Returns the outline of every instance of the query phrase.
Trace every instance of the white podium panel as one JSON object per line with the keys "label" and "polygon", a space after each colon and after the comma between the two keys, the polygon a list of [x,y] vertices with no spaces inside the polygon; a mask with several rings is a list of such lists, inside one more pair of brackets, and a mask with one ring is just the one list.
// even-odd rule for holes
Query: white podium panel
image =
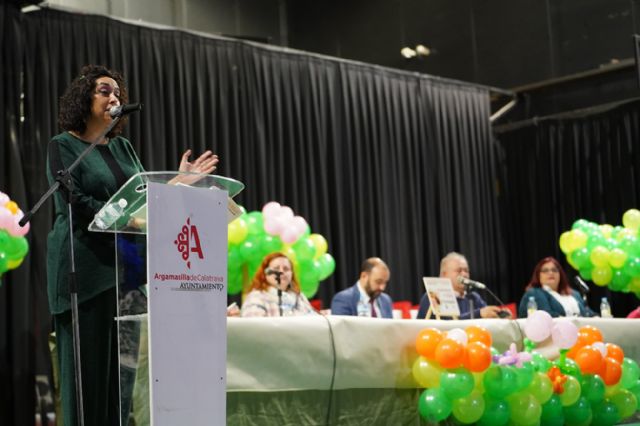
{"label": "white podium panel", "polygon": [[226,358],[227,192],[148,182],[147,256],[149,329],[149,376],[151,424],[155,426],[174,425],[224,425],[226,421]]}

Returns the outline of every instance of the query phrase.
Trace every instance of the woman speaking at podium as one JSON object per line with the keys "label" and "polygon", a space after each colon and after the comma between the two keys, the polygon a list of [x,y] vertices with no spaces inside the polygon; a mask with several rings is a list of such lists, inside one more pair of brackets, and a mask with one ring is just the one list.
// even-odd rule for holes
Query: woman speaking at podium
{"label": "woman speaking at podium", "polygon": [[[85,425],[106,425],[119,424],[118,355],[116,327],[114,319],[116,315],[115,264],[113,236],[87,231],[88,224],[105,203],[131,176],[144,170],[130,142],[119,134],[126,123],[124,118],[82,161],[72,173],[73,190],[72,194],[73,230],[80,333],[84,421]],[[48,147],[47,174],[49,182],[53,183],[58,171],[65,169],[94,141],[100,137],[112,120],[111,109],[128,102],[127,92],[123,76],[102,66],[88,65],[83,68],[61,97],[59,108],[59,125],[62,132],[51,140]],[[78,425],[76,405],[72,325],[69,289],[70,253],[68,210],[62,195],[55,193],[55,222],[48,238],[47,259],[48,298],[56,332],[58,361],[64,425]],[[179,171],[211,174],[219,160],[209,150],[192,163],[188,161],[191,151],[187,150],[182,157]]]}

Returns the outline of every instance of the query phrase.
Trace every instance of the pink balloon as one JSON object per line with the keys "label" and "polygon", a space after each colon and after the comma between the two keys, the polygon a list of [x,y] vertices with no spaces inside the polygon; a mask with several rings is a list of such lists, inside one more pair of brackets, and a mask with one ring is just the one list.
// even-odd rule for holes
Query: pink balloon
{"label": "pink balloon", "polygon": [[268,234],[273,235],[278,235],[282,233],[284,226],[284,221],[279,217],[272,217],[264,219],[264,229]]}
{"label": "pink balloon", "polygon": [[561,320],[557,321],[552,330],[552,337],[554,345],[561,349],[568,349],[572,347],[576,342],[578,338],[578,328],[571,322],[567,320]]}
{"label": "pink balloon", "polygon": [[274,201],[271,201],[264,205],[262,209],[263,216],[265,220],[269,219],[269,218],[277,216],[281,208],[280,204]]}
{"label": "pink balloon", "polygon": [[0,206],[0,229],[13,229],[14,217],[10,210],[2,206]]}
{"label": "pink balloon", "polygon": [[294,242],[298,239],[298,234],[296,230],[292,227],[286,227],[282,232],[280,235],[281,240],[286,244],[290,244]]}
{"label": "pink balloon", "polygon": [[278,216],[282,218],[287,222],[292,219],[293,219],[294,215],[293,211],[290,207],[286,206],[282,206],[280,210],[279,211]]}
{"label": "pink balloon", "polygon": [[550,314],[545,311],[537,310],[527,318],[524,329],[526,335],[532,342],[542,342],[550,336],[553,325],[553,320]]}
{"label": "pink balloon", "polygon": [[28,221],[23,228],[19,225],[19,221],[23,218],[24,214],[19,208],[17,212],[13,217],[14,221],[13,222],[13,227],[7,230],[13,236],[23,236],[27,234],[30,228],[30,224]]}
{"label": "pink balloon", "polygon": [[299,216],[295,216],[292,220],[291,225],[295,228],[299,235],[297,236],[301,236],[304,233],[308,226],[307,222],[303,217]]}

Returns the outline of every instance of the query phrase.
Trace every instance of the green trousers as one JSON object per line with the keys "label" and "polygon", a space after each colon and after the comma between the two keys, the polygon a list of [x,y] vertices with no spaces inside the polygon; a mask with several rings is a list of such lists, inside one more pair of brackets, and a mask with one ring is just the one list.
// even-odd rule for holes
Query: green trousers
{"label": "green trousers", "polygon": [[[106,426],[119,425],[118,358],[117,331],[115,319],[116,313],[116,289],[112,288],[101,293],[95,297],[79,304],[80,345],[82,374],[84,424],[94,426]],[[57,342],[58,367],[64,426],[77,426],[77,412],[73,347],[73,337],[71,312],[68,311],[54,316],[54,320]]]}

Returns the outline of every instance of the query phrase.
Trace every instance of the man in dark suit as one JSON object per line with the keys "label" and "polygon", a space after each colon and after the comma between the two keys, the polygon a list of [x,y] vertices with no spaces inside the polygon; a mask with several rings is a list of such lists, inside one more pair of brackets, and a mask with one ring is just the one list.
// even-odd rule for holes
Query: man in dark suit
{"label": "man in dark suit", "polygon": [[373,257],[365,260],[361,267],[360,277],[356,284],[336,294],[333,298],[331,304],[331,314],[336,315],[346,315],[385,318],[392,318],[392,300],[390,296],[383,292],[390,278],[390,271],[385,262],[381,258]]}
{"label": "man in dark suit", "polygon": [[[498,306],[487,305],[486,301],[476,292],[467,292],[464,285],[459,280],[459,276],[468,279],[470,278],[469,266],[466,257],[459,253],[455,252],[450,252],[441,260],[440,269],[440,277],[447,278],[451,280],[460,311],[460,315],[459,319],[482,318],[498,318],[501,310]],[[420,301],[420,307],[417,316],[418,319],[424,319],[430,307],[430,303],[426,293]],[[474,307],[473,316],[471,312],[471,306]],[[447,316],[440,319],[450,319]]]}

